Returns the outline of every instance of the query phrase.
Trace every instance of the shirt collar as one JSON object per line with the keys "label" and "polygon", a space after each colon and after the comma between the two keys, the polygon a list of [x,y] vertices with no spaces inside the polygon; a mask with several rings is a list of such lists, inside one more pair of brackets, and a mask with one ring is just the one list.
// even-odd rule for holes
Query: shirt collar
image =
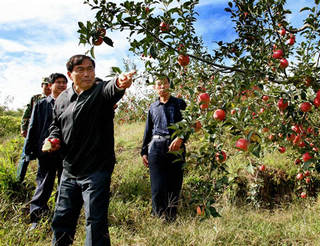
{"label": "shirt collar", "polygon": [[[74,83],[72,83],[71,87],[67,90],[68,98],[69,101],[71,102],[75,100],[76,100],[79,95],[74,89]],[[83,91],[80,95],[84,94],[85,95],[87,94],[85,93],[90,93],[97,85],[95,82],[92,87],[87,90]]]}
{"label": "shirt collar", "polygon": [[75,100],[78,96],[78,95],[75,91],[73,87],[73,82],[71,86],[68,90],[67,88],[67,96],[69,101],[71,102]]}
{"label": "shirt collar", "polygon": [[[158,100],[156,102],[155,106],[164,105],[164,104],[160,102],[160,98],[158,98]],[[172,95],[170,95],[168,102],[166,104],[170,103],[173,99],[172,100]]]}
{"label": "shirt collar", "polygon": [[46,100],[50,103],[53,101],[55,101],[55,99],[50,95],[46,97]]}

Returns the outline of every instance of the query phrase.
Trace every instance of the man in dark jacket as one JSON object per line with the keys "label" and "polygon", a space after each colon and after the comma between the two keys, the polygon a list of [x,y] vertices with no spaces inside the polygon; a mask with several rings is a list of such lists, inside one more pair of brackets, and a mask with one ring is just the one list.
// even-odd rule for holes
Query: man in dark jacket
{"label": "man in dark jacket", "polygon": [[[53,235],[52,245],[64,246],[72,244],[76,230],[77,223],[82,205],[84,205],[86,220],[86,245],[103,246],[110,245],[110,240],[107,221],[109,200],[110,181],[115,162],[114,143],[113,107],[124,94],[125,89],[131,86],[133,73],[123,74],[109,82],[103,82],[95,83],[95,62],[90,57],[83,55],[75,55],[70,58],[66,65],[69,77],[73,82],[72,86],[61,94],[55,105],[53,122],[50,128],[50,137],[61,139],[61,151],[64,157],[63,164],[63,171],[59,188],[58,198],[52,223]],[[58,149],[53,146],[48,151],[52,152]]]}
{"label": "man in dark jacket", "polygon": [[67,79],[65,75],[59,73],[55,73],[50,75],[49,79],[51,91],[51,95],[38,101],[34,106],[26,139],[25,151],[28,156],[32,156],[38,159],[38,170],[36,179],[37,185],[36,190],[30,204],[30,217],[32,224],[30,229],[34,229],[36,227],[39,220],[48,209],[47,203],[51,195],[57,171],[59,180],[62,170],[62,160],[58,153],[44,153],[42,150],[43,141],[49,136],[49,127],[52,121],[52,115],[54,103],[57,98],[63,90],[64,91],[67,87]]}
{"label": "man in dark jacket", "polygon": [[[186,104],[184,100],[171,96],[169,88],[170,88],[169,78],[165,76],[159,76],[155,83],[155,89],[159,95],[159,99],[151,105],[148,114],[141,153],[144,165],[149,168],[151,184],[152,202],[152,214],[159,217],[163,216],[168,221],[174,221],[176,218],[178,201],[183,179],[183,168],[185,153],[184,141],[186,137],[180,136],[173,137],[174,130],[168,127],[182,120],[181,110],[186,109]],[[171,153],[182,149],[180,156]]]}
{"label": "man in dark jacket", "polygon": [[[43,94],[37,94],[31,97],[30,101],[27,105],[25,110],[24,111],[21,121],[21,134],[25,139],[26,137],[29,124],[33,108],[33,107],[36,103],[38,101],[50,95],[51,93],[51,88],[49,84],[49,77],[44,77],[41,83],[42,93]],[[30,157],[25,154],[25,142],[24,144],[21,156],[18,164],[17,171],[17,178],[19,182],[23,182],[25,177],[28,165],[30,161]]]}

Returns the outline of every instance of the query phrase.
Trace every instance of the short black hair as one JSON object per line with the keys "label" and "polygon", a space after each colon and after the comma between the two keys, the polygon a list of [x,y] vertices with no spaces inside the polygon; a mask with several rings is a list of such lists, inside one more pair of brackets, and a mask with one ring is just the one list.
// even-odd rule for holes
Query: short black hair
{"label": "short black hair", "polygon": [[163,74],[156,74],[155,77],[155,82],[157,80],[161,80],[165,78],[166,78],[169,84],[171,84],[170,79],[167,75]]}
{"label": "short black hair", "polygon": [[88,59],[92,62],[93,66],[94,67],[95,67],[95,63],[93,59],[91,57],[84,55],[78,54],[80,55],[75,55],[70,58],[66,64],[67,70],[67,71],[71,73],[73,70],[74,66],[79,65],[81,65],[85,59]]}
{"label": "short black hair", "polygon": [[49,76],[48,81],[49,79],[49,83],[53,84],[56,80],[56,79],[60,78],[64,78],[66,81],[67,82],[68,82],[67,78],[64,74],[60,73],[53,73]]}

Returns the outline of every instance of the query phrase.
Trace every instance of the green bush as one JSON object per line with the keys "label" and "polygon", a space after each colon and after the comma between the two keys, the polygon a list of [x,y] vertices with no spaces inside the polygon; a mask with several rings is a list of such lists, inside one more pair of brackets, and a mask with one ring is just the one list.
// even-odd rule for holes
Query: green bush
{"label": "green bush", "polygon": [[6,116],[0,116],[0,137],[5,137],[7,136],[19,134],[20,130],[20,118],[18,117],[8,116],[4,115]]}
{"label": "green bush", "polygon": [[13,193],[14,195],[18,189],[19,184],[17,183],[16,176],[16,168],[15,164],[19,158],[23,143],[23,139],[20,137],[16,137],[5,141],[4,143],[0,144],[0,193],[2,197],[6,196],[7,197],[12,197]]}

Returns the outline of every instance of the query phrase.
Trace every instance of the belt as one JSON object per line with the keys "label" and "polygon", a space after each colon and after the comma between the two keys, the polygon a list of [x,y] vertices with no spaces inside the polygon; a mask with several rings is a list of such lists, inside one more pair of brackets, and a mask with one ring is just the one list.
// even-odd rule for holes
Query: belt
{"label": "belt", "polygon": [[170,135],[160,136],[162,135],[153,135],[152,138],[155,139],[169,140],[171,137]]}

